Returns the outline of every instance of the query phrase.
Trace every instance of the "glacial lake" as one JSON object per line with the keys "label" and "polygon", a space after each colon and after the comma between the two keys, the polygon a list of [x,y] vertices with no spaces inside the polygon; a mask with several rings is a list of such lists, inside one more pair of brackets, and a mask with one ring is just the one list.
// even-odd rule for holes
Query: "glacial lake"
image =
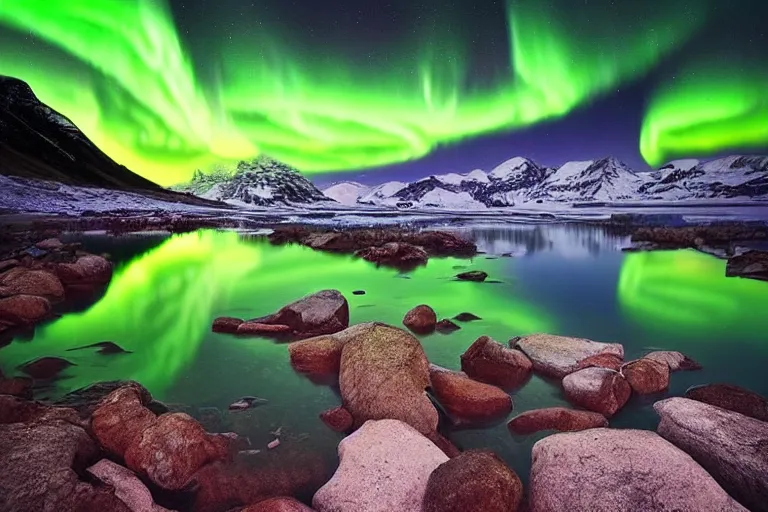
{"label": "glacial lake", "polygon": [[[442,319],[467,311],[482,317],[449,335],[418,336],[431,363],[459,370],[459,356],[479,336],[488,335],[503,343],[514,336],[545,332],[624,344],[627,361],[654,349],[680,350],[703,365],[703,371],[672,373],[668,395],[681,395],[690,385],[729,382],[768,396],[765,362],[768,358],[768,283],[725,276],[725,261],[690,250],[629,253],[620,251],[629,241],[599,227],[574,224],[452,227],[475,240],[483,253],[471,259],[432,258],[427,265],[406,274],[347,256],[316,252],[300,246],[271,246],[265,238],[220,231],[202,231],[179,235],[147,234],[122,236],[84,235],[64,239],[81,241],[88,252],[109,253],[116,266],[113,279],[100,298],[69,304],[58,318],[0,348],[0,366],[7,375],[17,373],[17,366],[41,356],[60,356],[74,363],[55,381],[36,391],[36,398],[54,398],[97,381],[127,379],[139,381],[158,399],[201,419],[209,430],[234,431],[249,438],[253,448],[265,450],[274,430],[282,427],[284,443],[318,454],[333,471],[340,436],[321,423],[317,414],[341,403],[336,389],[295,373],[289,363],[287,345],[267,339],[212,333],[211,322],[218,316],[259,317],[305,295],[327,288],[339,289],[350,302],[351,323],[378,321],[400,326],[404,313],[417,304],[430,304]],[[499,453],[527,483],[532,443],[546,435],[512,436],[503,421],[492,427],[445,431],[460,449],[487,448]],[[566,404],[556,383],[534,376],[523,388],[513,393],[514,409],[511,415],[537,408]],[[651,404],[662,396],[636,397],[611,420],[611,426],[655,429],[657,419]],[[228,405],[246,394],[267,398],[268,404],[242,412],[227,412]],[[95,349],[68,350],[108,339],[132,353],[101,356]],[[485,270],[495,282],[475,283],[452,280],[457,272],[474,269]],[[353,295],[353,290],[364,290],[366,295]]]}

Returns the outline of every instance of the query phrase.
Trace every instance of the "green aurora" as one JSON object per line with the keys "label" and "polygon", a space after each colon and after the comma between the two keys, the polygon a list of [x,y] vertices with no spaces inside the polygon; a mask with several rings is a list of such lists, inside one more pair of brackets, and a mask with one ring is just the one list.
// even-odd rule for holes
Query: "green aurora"
{"label": "green aurora", "polygon": [[[258,31],[252,26],[236,26],[210,43],[210,56],[195,54],[182,39],[170,9],[163,0],[0,0],[0,25],[9,28],[16,51],[0,52],[0,72],[27,80],[43,102],[64,113],[115,160],[163,186],[189,179],[193,170],[266,153],[311,174],[331,170],[353,170],[421,158],[439,146],[477,136],[520,129],[563,116],[645,76],[674,56],[711,22],[710,0],[671,0],[661,3],[624,2],[607,7],[599,2],[588,2],[575,11],[563,0],[545,5],[534,0],[509,0],[507,7],[508,63],[483,84],[474,80],[469,49],[473,36],[464,31],[425,27],[420,36],[391,43],[371,61],[363,64],[323,47],[308,49],[292,40],[291,32],[258,20]],[[765,119],[765,76],[723,74],[698,73],[688,85],[663,79],[643,121],[641,152],[649,164],[659,164],[669,156],[689,152],[714,153],[728,148],[768,144]],[[439,19],[432,26],[460,27],[463,20]]]}

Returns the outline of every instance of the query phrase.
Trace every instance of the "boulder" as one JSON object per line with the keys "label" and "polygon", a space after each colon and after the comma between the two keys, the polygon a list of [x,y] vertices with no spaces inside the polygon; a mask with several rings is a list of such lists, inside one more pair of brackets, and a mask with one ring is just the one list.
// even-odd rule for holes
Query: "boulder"
{"label": "boulder", "polygon": [[525,353],[532,362],[534,371],[545,376],[559,379],[576,370],[580,362],[588,357],[603,353],[612,354],[623,359],[624,353],[622,345],[613,343],[602,343],[585,339],[545,334],[534,334],[511,340],[510,344]]}
{"label": "boulder", "polygon": [[12,325],[29,325],[37,323],[47,317],[51,311],[51,305],[49,301],[42,297],[31,295],[17,295],[0,299],[0,321]]}
{"label": "boulder", "polygon": [[313,509],[305,505],[292,497],[274,497],[243,508],[240,512],[313,512]]}
{"label": "boulder", "polygon": [[726,276],[730,277],[734,276],[768,281],[768,251],[750,250],[742,254],[733,256],[728,259],[726,266]]}
{"label": "boulder", "polygon": [[337,432],[346,432],[352,428],[354,421],[350,413],[342,407],[336,407],[325,411],[320,414],[320,418],[328,427]]}
{"label": "boulder", "polygon": [[408,425],[400,421],[387,419],[367,422],[354,433],[342,440],[338,449],[340,463],[335,475],[314,495],[312,506],[319,512],[421,512],[422,502],[430,474],[441,464],[448,460],[445,454],[430,441]]}
{"label": "boulder", "polygon": [[407,243],[399,242],[391,242],[378,247],[370,247],[357,251],[356,255],[368,261],[382,265],[405,269],[410,269],[427,263],[428,255],[424,249]]}
{"label": "boulder", "polygon": [[532,362],[521,352],[504,346],[487,336],[480,336],[461,356],[461,369],[471,378],[507,389],[513,389],[522,385],[530,378],[532,371]]}
{"label": "boulder", "polygon": [[212,327],[212,332],[233,334],[237,333],[238,327],[245,322],[241,319],[232,317],[219,317],[213,320]]}
{"label": "boulder", "polygon": [[768,400],[760,395],[743,388],[737,386],[726,384],[712,384],[700,386],[692,387],[685,392],[685,397],[738,413],[766,422],[768,422]]}
{"label": "boulder", "polygon": [[654,408],[661,418],[657,431],[663,437],[687,453],[714,477],[726,491],[743,505],[754,511],[768,511],[768,423],[694,400],[676,397],[655,403]]}
{"label": "boulder", "polygon": [[449,417],[455,425],[482,423],[495,420],[505,416],[512,410],[512,399],[507,393],[497,387],[471,379],[464,372],[456,372],[434,365],[430,365],[429,372],[432,393],[445,410]]}
{"label": "boulder", "polygon": [[339,378],[339,385],[344,407],[352,414],[355,429],[370,419],[398,419],[412,426],[425,435],[435,431],[438,423],[438,413],[426,395],[425,389],[429,386],[429,364],[419,341],[406,331],[379,323],[363,324],[355,337],[343,345]]}
{"label": "boulder", "polygon": [[52,407],[36,401],[32,401],[9,395],[0,395],[0,424],[4,424],[22,422],[27,423],[59,420],[82,426],[82,422],[77,413],[72,409],[61,407]]}
{"label": "boulder", "polygon": [[102,459],[86,470],[101,482],[114,488],[115,496],[126,505],[131,512],[165,512],[169,510],[156,504],[149,490],[132,471],[107,459]]}
{"label": "boulder", "polygon": [[610,418],[629,400],[631,393],[631,387],[624,377],[617,372],[604,368],[590,367],[567,375],[562,382],[564,393],[567,400],[576,406],[600,413],[606,417]]}
{"label": "boulder", "polygon": [[345,344],[358,336],[371,330],[373,324],[367,323],[354,325],[333,335],[319,336],[289,344],[288,349],[292,366],[296,371],[313,375],[326,375],[338,373],[341,360],[342,349]]}
{"label": "boulder", "polygon": [[225,459],[229,456],[229,440],[224,436],[207,433],[201,425],[186,413],[168,413],[158,417],[134,438],[134,442],[127,447],[124,457],[129,468],[146,476],[155,484],[166,490],[179,490],[185,487],[195,473],[207,463]]}
{"label": "boulder", "polygon": [[485,281],[488,276],[487,272],[481,271],[469,271],[467,272],[460,273],[455,276],[459,280],[467,281],[480,282]]}
{"label": "boulder", "polygon": [[456,331],[461,329],[461,327],[452,321],[448,319],[444,319],[437,322],[435,326],[436,331],[442,334],[449,334]]}
{"label": "boulder", "polygon": [[57,277],[51,273],[41,270],[31,270],[21,267],[17,267],[0,275],[0,297],[6,297],[16,295],[31,295],[43,297],[52,302],[58,302],[63,300],[65,294],[63,285]]}
{"label": "boulder", "polygon": [[579,362],[574,369],[574,371],[586,368],[592,367],[607,368],[615,371],[619,371],[624,363],[623,359],[614,354],[608,353],[601,353],[596,355],[587,357]]}
{"label": "boulder", "polygon": [[77,411],[81,418],[89,418],[102,400],[108,395],[119,388],[126,387],[130,387],[138,395],[140,404],[145,404],[148,408],[152,409],[153,400],[149,392],[145,388],[135,381],[118,381],[108,381],[98,382],[72,391],[54,401],[52,405],[71,408]]}
{"label": "boulder", "polygon": [[91,254],[78,257],[74,263],[60,263],[56,264],[55,269],[56,274],[63,284],[68,285],[97,284],[106,284],[111,280],[112,274],[112,264],[103,257]]}
{"label": "boulder", "polygon": [[110,488],[100,488],[80,480],[78,473],[94,462],[99,454],[98,447],[82,427],[63,421],[52,420],[44,422],[0,424],[0,510],[7,511],[64,512],[95,512],[99,511],[130,512],[129,508],[117,499]]}
{"label": "boulder", "polygon": [[52,251],[61,249],[64,245],[59,239],[55,238],[49,238],[41,241],[35,244],[36,248],[48,251]]}
{"label": "boulder", "polygon": [[240,324],[236,329],[237,334],[263,336],[272,337],[290,333],[293,329],[287,325],[275,324],[267,324],[251,321],[247,321]]}
{"label": "boulder", "polygon": [[146,406],[148,399],[145,389],[132,384],[128,384],[115,390],[102,399],[93,412],[91,418],[91,431],[98,442],[108,453],[122,459],[127,450],[138,441],[146,429],[153,425],[157,418]]}
{"label": "boulder", "polygon": [[42,357],[26,363],[20,367],[21,371],[35,379],[45,380],[54,378],[62,371],[70,366],[74,364],[65,359],[57,357]]}
{"label": "boulder", "polygon": [[563,432],[572,431],[578,431],[608,426],[608,421],[602,414],[595,412],[569,409],[561,407],[552,407],[527,411],[516,416],[507,425],[511,432],[520,435],[527,435],[544,430],[555,430]]}
{"label": "boulder", "polygon": [[415,307],[407,312],[402,322],[407,328],[416,333],[421,334],[425,334],[433,331],[436,325],[437,319],[435,311],[430,306],[421,304]]}
{"label": "boulder", "polygon": [[529,507],[531,512],[559,511],[622,512],[645,511],[649,512],[686,511],[708,512],[739,511],[746,510],[731,498],[704,469],[689,456],[652,431],[602,428],[551,435],[537,442],[532,449],[532,464],[529,488]]}
{"label": "boulder", "polygon": [[518,476],[494,453],[486,451],[467,451],[438,466],[429,477],[423,501],[423,512],[466,512],[471,511],[494,512],[514,512],[519,510],[523,496],[523,486]]}
{"label": "boulder", "polygon": [[663,392],[668,388],[669,384],[670,368],[666,363],[644,358],[633,361],[627,363],[623,366],[621,371],[633,391],[639,394],[647,394]]}
{"label": "boulder", "polygon": [[642,357],[645,359],[650,359],[667,364],[672,372],[680,370],[684,370],[688,371],[693,370],[699,370],[702,368],[700,364],[681,353],[676,351],[653,351]]}
{"label": "boulder", "polygon": [[349,307],[346,299],[338,290],[324,290],[303,298],[284,307],[276,313],[267,317],[252,320],[253,322],[277,325],[286,325],[290,327],[294,335],[304,338],[336,333],[345,329],[349,326]]}

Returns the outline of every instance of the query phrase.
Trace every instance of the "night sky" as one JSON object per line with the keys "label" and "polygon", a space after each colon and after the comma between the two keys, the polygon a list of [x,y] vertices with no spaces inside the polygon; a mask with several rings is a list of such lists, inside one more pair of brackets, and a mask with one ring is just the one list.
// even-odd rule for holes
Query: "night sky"
{"label": "night sky", "polygon": [[293,165],[323,184],[345,178],[371,183],[480,168],[488,169],[518,154],[547,165],[614,155],[640,171],[679,157],[706,157],[739,152],[768,153],[768,3],[764,0],[398,0],[391,1],[247,0],[82,0],[2,0],[0,11],[0,72],[27,80],[42,100],[68,116],[115,160],[164,186],[188,179],[196,168],[207,170],[264,153]]}

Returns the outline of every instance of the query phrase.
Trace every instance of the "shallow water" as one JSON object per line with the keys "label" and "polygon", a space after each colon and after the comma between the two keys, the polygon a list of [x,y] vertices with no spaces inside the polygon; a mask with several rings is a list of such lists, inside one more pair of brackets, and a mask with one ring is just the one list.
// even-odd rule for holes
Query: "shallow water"
{"label": "shallow water", "polygon": [[[443,319],[467,310],[483,318],[452,334],[419,336],[431,362],[458,370],[460,354],[480,335],[489,335],[502,342],[514,336],[543,331],[624,344],[627,360],[652,349],[680,350],[702,363],[704,371],[673,373],[668,395],[681,395],[689,385],[726,381],[768,395],[768,382],[763,373],[768,354],[768,283],[724,277],[725,262],[690,250],[622,254],[626,240],[597,227],[567,224],[463,228],[486,254],[470,259],[432,259],[427,266],[405,274],[349,257],[315,252],[299,246],[273,247],[264,238],[247,238],[233,232],[205,231],[173,236],[78,237],[88,251],[110,253],[116,263],[115,276],[103,295],[93,304],[81,302],[47,325],[39,326],[33,336],[20,337],[0,350],[0,368],[11,375],[18,365],[41,356],[60,356],[76,363],[36,396],[52,398],[100,380],[133,379],[143,383],[160,401],[184,405],[212,430],[235,431],[250,438],[255,448],[263,448],[272,438],[268,431],[282,427],[288,443],[302,443],[302,449],[317,452],[333,466],[339,436],[318,420],[318,413],[341,403],[336,390],[296,374],[289,365],[286,345],[260,338],[243,338],[210,332],[211,321],[218,316],[255,317],[265,315],[302,296],[326,288],[338,288],[349,300],[352,323],[376,320],[399,326],[405,311],[420,303],[430,304]],[[511,436],[503,422],[491,427],[448,432],[459,448],[490,448],[502,456],[527,481],[532,444],[546,434]],[[515,413],[564,403],[557,384],[535,377],[514,395]],[[654,428],[657,420],[651,406],[657,397],[635,397],[610,423],[618,427]],[[269,404],[245,412],[227,413],[227,405],[246,394],[268,398]],[[133,353],[104,356],[91,349],[68,350],[104,340],[113,341]],[[484,270],[501,283],[474,283],[451,280],[454,273],[471,269]],[[366,295],[351,294],[362,288]]]}

